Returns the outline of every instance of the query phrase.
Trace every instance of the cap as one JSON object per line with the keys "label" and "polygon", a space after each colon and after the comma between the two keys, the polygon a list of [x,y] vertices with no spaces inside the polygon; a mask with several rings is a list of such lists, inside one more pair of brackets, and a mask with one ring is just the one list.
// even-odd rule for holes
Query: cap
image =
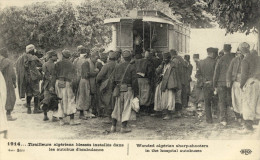
{"label": "cap", "polygon": [[171,55],[177,55],[177,51],[173,49],[171,49],[170,52]]}
{"label": "cap", "polygon": [[164,54],[163,52],[163,58],[166,59],[171,59],[171,54],[169,52],[165,52]]}
{"label": "cap", "polygon": [[117,57],[117,52],[111,51],[109,51],[109,58],[111,58],[116,59]]}
{"label": "cap", "polygon": [[103,52],[99,54],[101,59],[106,59],[108,56],[108,54],[104,52]]}
{"label": "cap", "polygon": [[199,59],[200,58],[199,54],[193,54],[193,58],[198,58]]}
{"label": "cap", "polygon": [[232,49],[231,44],[224,44],[223,50],[226,51],[231,51],[231,47]]}
{"label": "cap", "polygon": [[190,55],[184,55],[184,59],[188,61],[190,61]]}
{"label": "cap", "polygon": [[57,56],[57,53],[53,50],[51,50],[46,53],[48,58],[50,58],[54,56]]}
{"label": "cap", "polygon": [[26,53],[28,53],[33,50],[35,50],[35,46],[32,44],[30,44],[26,46]]}
{"label": "cap", "polygon": [[218,54],[218,50],[220,49],[217,48],[212,48],[214,49],[214,53]]}
{"label": "cap", "polygon": [[92,50],[90,54],[92,57],[99,57],[99,52],[96,50]]}
{"label": "cap", "polygon": [[69,50],[65,49],[62,51],[62,54],[64,58],[70,58],[71,55]]}
{"label": "cap", "polygon": [[90,50],[86,50],[88,49],[86,48],[82,45],[81,45],[77,47],[77,51],[81,54],[86,54],[87,53],[88,55],[89,51]]}
{"label": "cap", "polygon": [[208,48],[207,49],[207,53],[214,53],[216,50],[214,48],[210,47]]}
{"label": "cap", "polygon": [[129,50],[124,50],[122,53],[122,57],[126,58],[131,56],[131,51]]}
{"label": "cap", "polygon": [[248,43],[244,42],[243,42],[239,44],[239,50],[243,53],[250,53],[250,45]]}

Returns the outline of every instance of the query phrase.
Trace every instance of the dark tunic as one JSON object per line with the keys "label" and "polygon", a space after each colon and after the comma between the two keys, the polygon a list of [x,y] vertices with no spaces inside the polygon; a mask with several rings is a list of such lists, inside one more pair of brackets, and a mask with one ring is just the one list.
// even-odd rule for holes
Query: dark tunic
{"label": "dark tunic", "polygon": [[[48,104],[50,104],[51,98],[56,95],[52,95],[54,94],[54,92],[52,93],[51,94],[49,90],[51,87],[55,88],[54,84],[53,86],[55,79],[54,80],[55,76],[55,65],[53,61],[52,63],[49,59],[49,61],[43,64],[42,70],[44,74],[43,78],[42,87],[43,98],[44,98],[41,103]],[[44,108],[43,110],[45,110]],[[47,108],[46,110],[48,110]]]}
{"label": "dark tunic", "polygon": [[112,109],[112,91],[112,75],[116,65],[116,62],[114,61],[109,61],[108,63],[104,65],[98,74],[96,78],[97,83],[100,87],[103,82],[104,84],[106,80],[109,79],[111,80],[107,83],[107,85],[106,89],[101,92],[100,93],[100,97],[101,104],[106,105],[104,106],[108,108],[106,109]]}
{"label": "dark tunic", "polygon": [[[122,82],[122,84],[126,84],[132,87],[134,94],[134,96],[137,96],[139,91],[137,77],[136,71],[136,67],[135,64],[130,64],[130,65],[127,70],[125,74],[124,78]],[[124,73],[126,69],[126,68],[130,62],[124,62],[116,66],[113,78],[114,85],[113,89],[116,85],[116,84],[120,84],[120,82]]]}
{"label": "dark tunic", "polygon": [[214,73],[213,84],[214,88],[216,88],[216,86],[226,86],[226,76],[228,68],[231,62],[234,57],[234,55],[230,53],[224,55],[218,60],[220,61],[217,61]]}
{"label": "dark tunic", "polygon": [[[61,79],[66,81],[71,82],[76,78],[76,70],[73,64],[67,59],[63,59],[65,60],[62,60],[56,63],[55,68],[55,80],[57,79]],[[54,87],[54,84],[53,85]]]}
{"label": "dark tunic", "polygon": [[200,61],[200,62],[198,66],[198,70],[196,74],[196,76],[201,83],[202,84],[204,84],[206,82],[210,82],[212,87],[213,87],[213,79],[215,67],[216,61],[214,58],[208,57],[205,59]]}
{"label": "dark tunic", "polygon": [[38,68],[42,66],[42,63],[39,58],[33,55],[29,54],[23,54],[23,55],[19,57],[16,63],[16,68],[18,80],[18,86],[19,94],[20,98],[24,98],[26,93],[27,96],[38,96],[40,92],[39,89],[39,82],[41,78],[42,78]]}

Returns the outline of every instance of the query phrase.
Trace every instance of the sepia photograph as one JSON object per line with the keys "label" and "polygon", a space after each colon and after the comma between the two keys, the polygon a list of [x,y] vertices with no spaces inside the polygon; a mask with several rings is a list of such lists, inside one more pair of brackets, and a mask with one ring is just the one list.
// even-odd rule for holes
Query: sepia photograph
{"label": "sepia photograph", "polygon": [[0,159],[9,160],[20,158],[29,160],[85,158],[92,159],[194,159],[260,160],[260,4],[260,0],[91,0],[0,0]]}

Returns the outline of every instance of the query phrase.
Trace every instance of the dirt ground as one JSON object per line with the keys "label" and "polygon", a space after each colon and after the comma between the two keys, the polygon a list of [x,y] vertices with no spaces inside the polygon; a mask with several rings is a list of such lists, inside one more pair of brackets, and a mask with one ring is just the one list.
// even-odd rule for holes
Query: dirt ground
{"label": "dirt ground", "polygon": [[[231,111],[229,111],[229,117],[230,123],[225,127],[220,126],[215,118],[213,124],[207,124],[204,117],[198,117],[197,113],[193,116],[187,115],[181,118],[174,118],[171,120],[162,120],[162,118],[146,116],[138,116],[136,121],[129,122],[129,125],[133,131],[122,135],[120,132],[106,134],[108,133],[104,131],[110,129],[110,125],[103,123],[106,119],[102,118],[97,118],[85,120],[78,120],[78,112],[75,119],[81,122],[81,125],[73,126],[65,125],[60,127],[59,122],[43,121],[43,114],[26,114],[27,110],[24,105],[26,101],[18,99],[12,116],[17,118],[17,121],[8,122],[9,128],[9,138],[28,139],[103,139],[110,140],[108,139],[117,140],[199,140],[231,140],[252,139],[256,139],[256,131],[249,134],[240,134],[241,126],[235,121]],[[48,112],[49,116],[51,120],[52,113]],[[119,132],[120,126],[120,124],[117,129]]]}

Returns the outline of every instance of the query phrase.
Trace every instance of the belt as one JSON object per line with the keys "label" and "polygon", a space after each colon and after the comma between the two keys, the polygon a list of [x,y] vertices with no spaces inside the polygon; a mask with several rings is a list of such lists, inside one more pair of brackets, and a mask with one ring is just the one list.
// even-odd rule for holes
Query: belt
{"label": "belt", "polygon": [[125,85],[127,85],[127,87],[132,87],[132,85],[130,84],[123,84],[125,83],[121,84],[122,85],[118,84],[118,86]]}
{"label": "belt", "polygon": [[58,78],[58,80],[63,81],[70,82],[72,81],[66,78]]}

